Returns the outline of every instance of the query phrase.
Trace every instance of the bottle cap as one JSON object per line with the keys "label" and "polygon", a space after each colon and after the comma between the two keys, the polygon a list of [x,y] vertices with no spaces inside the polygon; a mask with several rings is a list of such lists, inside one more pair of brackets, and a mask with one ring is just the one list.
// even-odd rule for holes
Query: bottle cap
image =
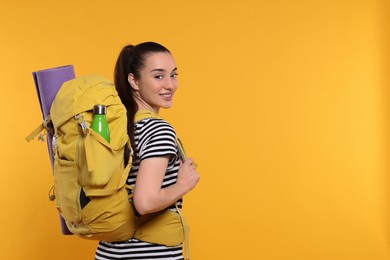
{"label": "bottle cap", "polygon": [[106,106],[104,105],[98,104],[94,106],[93,112],[94,114],[105,115],[106,113]]}

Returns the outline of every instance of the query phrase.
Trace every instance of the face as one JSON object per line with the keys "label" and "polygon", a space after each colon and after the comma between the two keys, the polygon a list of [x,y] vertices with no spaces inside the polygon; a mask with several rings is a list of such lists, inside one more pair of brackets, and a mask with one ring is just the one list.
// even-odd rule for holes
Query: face
{"label": "face", "polygon": [[152,53],[147,55],[144,62],[145,66],[140,72],[140,77],[136,79],[133,74],[130,73],[128,77],[129,82],[135,91],[138,105],[140,109],[144,109],[151,110],[158,114],[160,108],[171,108],[173,97],[178,85],[177,78],[177,70],[175,62],[171,54],[167,52],[159,52],[157,53]]}

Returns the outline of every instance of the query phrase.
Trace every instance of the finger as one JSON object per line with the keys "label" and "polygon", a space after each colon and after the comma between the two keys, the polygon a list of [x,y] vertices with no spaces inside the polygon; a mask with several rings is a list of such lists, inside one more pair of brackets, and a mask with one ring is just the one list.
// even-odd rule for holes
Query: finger
{"label": "finger", "polygon": [[198,165],[193,161],[192,166],[195,168],[193,169],[197,169],[197,167]]}
{"label": "finger", "polygon": [[192,158],[188,158],[185,162],[186,164],[191,165],[192,165],[193,161],[193,159]]}

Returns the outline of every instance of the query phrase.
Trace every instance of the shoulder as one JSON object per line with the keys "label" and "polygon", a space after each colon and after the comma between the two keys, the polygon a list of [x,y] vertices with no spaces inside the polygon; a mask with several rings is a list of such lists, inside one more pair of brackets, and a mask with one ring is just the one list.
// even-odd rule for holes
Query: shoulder
{"label": "shoulder", "polygon": [[154,144],[158,143],[172,146],[176,146],[176,135],[175,131],[171,125],[166,121],[162,119],[148,118],[135,123],[135,137],[139,145],[142,146],[149,144]]}
{"label": "shoulder", "polygon": [[175,156],[177,152],[176,134],[172,126],[166,121],[162,119],[149,118],[140,121],[135,124],[135,137],[138,151],[138,155],[141,160],[152,157],[169,156]]}

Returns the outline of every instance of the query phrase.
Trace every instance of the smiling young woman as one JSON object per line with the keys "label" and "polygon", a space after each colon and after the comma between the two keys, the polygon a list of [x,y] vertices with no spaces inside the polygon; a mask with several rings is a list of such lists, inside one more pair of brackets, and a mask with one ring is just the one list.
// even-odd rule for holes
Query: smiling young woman
{"label": "smiling young woman", "polygon": [[145,67],[140,72],[139,78],[132,73],[129,73],[128,80],[131,86],[135,91],[134,93],[139,109],[151,110],[158,114],[160,107],[164,108],[168,108],[172,106],[173,96],[178,86],[177,77],[177,70],[175,62],[172,56],[169,52],[160,52],[156,53],[152,53],[145,56]]}
{"label": "smiling young woman", "polygon": [[[170,51],[160,44],[152,42],[146,42],[134,46],[130,45],[124,47],[119,55],[115,69],[115,84],[119,95],[127,110],[128,122],[127,129],[133,151],[133,164],[126,184],[135,187],[128,192],[134,194],[131,202],[139,216],[154,216],[150,214],[166,211],[180,213],[182,206],[182,197],[194,188],[199,180],[199,175],[194,166],[191,158],[181,162],[176,134],[171,125],[162,118],[147,118],[134,122],[136,112],[144,111],[158,115],[160,108],[168,108],[172,106],[173,98],[178,86],[177,77],[177,69],[175,61]],[[127,241],[111,242],[100,241],[94,258],[99,260],[116,259],[183,259],[183,244],[173,245],[164,245],[143,241],[139,239],[133,238]]]}

